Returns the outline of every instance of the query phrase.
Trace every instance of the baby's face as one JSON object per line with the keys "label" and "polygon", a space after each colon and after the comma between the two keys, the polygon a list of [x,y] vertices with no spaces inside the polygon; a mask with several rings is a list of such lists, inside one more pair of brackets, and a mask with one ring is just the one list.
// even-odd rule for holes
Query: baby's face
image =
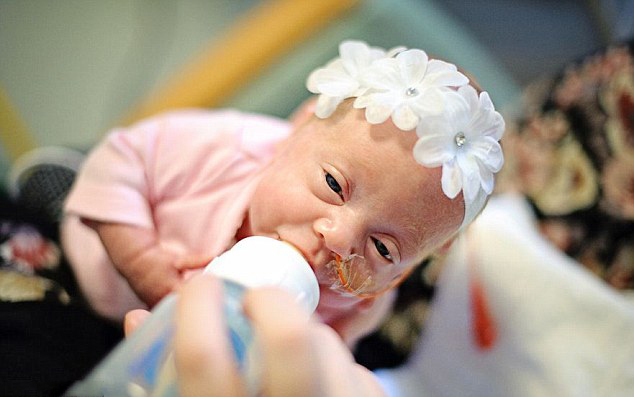
{"label": "baby's face", "polygon": [[242,235],[260,235],[278,238],[293,244],[304,254],[317,276],[322,292],[320,303],[331,307],[344,306],[359,298],[331,290],[330,286],[336,281],[326,265],[338,255],[344,258],[354,254],[362,256],[373,269],[388,266],[398,269],[395,274],[399,276],[405,273],[449,239],[458,230],[464,215],[464,206],[461,195],[452,201],[442,193],[440,180],[441,170],[426,168],[416,163],[411,152],[416,139],[415,131],[403,132],[388,121],[380,125],[371,125],[365,121],[363,113],[348,106],[326,120],[313,118],[292,135],[270,165],[265,168],[249,208]]}

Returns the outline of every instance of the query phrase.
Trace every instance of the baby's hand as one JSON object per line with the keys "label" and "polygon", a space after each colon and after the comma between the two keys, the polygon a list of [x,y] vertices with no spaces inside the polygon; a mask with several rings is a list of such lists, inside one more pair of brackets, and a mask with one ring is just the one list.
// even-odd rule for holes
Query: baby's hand
{"label": "baby's hand", "polygon": [[215,257],[211,256],[200,256],[190,255],[180,258],[175,264],[176,268],[180,271],[182,281],[186,281],[195,275],[201,273],[204,269],[211,261]]}
{"label": "baby's hand", "polygon": [[137,295],[147,304],[151,307],[166,295],[174,290],[184,281],[201,272],[207,264],[211,261],[212,257],[206,256],[187,255],[183,256],[170,251],[160,246],[151,247],[134,261],[130,265],[135,271],[128,277],[128,281]]}
{"label": "baby's hand", "polygon": [[166,295],[175,289],[185,277],[190,276],[189,269],[201,269],[212,259],[205,256],[184,256],[180,253],[162,246],[157,238],[156,230],[118,223],[106,223],[93,221],[89,224],[97,231],[113,263],[117,269],[126,279],[133,290],[141,300],[151,307]]}
{"label": "baby's hand", "polygon": [[118,266],[120,271],[124,276],[134,291],[140,299],[150,307],[152,307],[165,296],[174,290],[182,278],[181,273],[175,264],[180,260],[180,256],[160,246],[156,245],[147,248],[141,253],[129,262]]}

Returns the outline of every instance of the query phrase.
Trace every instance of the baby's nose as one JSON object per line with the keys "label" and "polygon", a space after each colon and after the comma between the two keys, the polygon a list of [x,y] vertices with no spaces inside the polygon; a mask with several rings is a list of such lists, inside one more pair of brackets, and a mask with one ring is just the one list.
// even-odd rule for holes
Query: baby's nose
{"label": "baby's nose", "polygon": [[323,239],[325,247],[330,251],[343,257],[346,257],[353,253],[353,248],[355,244],[355,227],[339,220],[324,218],[319,218],[313,223],[313,228],[318,237]]}

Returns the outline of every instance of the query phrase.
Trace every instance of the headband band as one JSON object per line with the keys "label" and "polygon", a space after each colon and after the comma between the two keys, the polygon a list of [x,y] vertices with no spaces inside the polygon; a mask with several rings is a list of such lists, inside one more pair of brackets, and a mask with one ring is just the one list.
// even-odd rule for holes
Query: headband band
{"label": "headband band", "polygon": [[372,124],[381,124],[390,118],[397,128],[406,131],[415,129],[418,139],[413,150],[414,159],[420,164],[429,168],[442,167],[441,183],[444,194],[453,200],[462,190],[465,206],[465,213],[461,229],[470,223],[483,207],[494,186],[494,174],[500,170],[504,162],[503,154],[499,143],[505,128],[503,117],[495,110],[487,92],[478,93],[469,83],[469,79],[451,63],[429,58],[423,50],[400,47],[389,50],[369,46],[362,41],[343,41],[339,47],[339,57],[312,72],[307,79],[307,89],[313,93],[319,94],[314,114],[320,118],[328,118],[343,100],[355,97],[354,108],[365,109],[366,120]]}

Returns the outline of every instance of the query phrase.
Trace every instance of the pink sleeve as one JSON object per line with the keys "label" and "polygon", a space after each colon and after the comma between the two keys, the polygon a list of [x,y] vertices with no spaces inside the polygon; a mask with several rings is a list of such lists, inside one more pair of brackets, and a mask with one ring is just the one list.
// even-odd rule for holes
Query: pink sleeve
{"label": "pink sleeve", "polygon": [[196,111],[186,111],[163,115],[140,123],[128,128],[114,130],[88,156],[68,197],[65,206],[66,212],[78,215],[84,219],[131,224],[143,227],[153,227],[153,208],[163,202],[174,199],[185,191],[202,167],[214,167],[214,162],[220,163],[236,151],[235,143],[240,127],[238,113],[229,111],[212,112]]}

